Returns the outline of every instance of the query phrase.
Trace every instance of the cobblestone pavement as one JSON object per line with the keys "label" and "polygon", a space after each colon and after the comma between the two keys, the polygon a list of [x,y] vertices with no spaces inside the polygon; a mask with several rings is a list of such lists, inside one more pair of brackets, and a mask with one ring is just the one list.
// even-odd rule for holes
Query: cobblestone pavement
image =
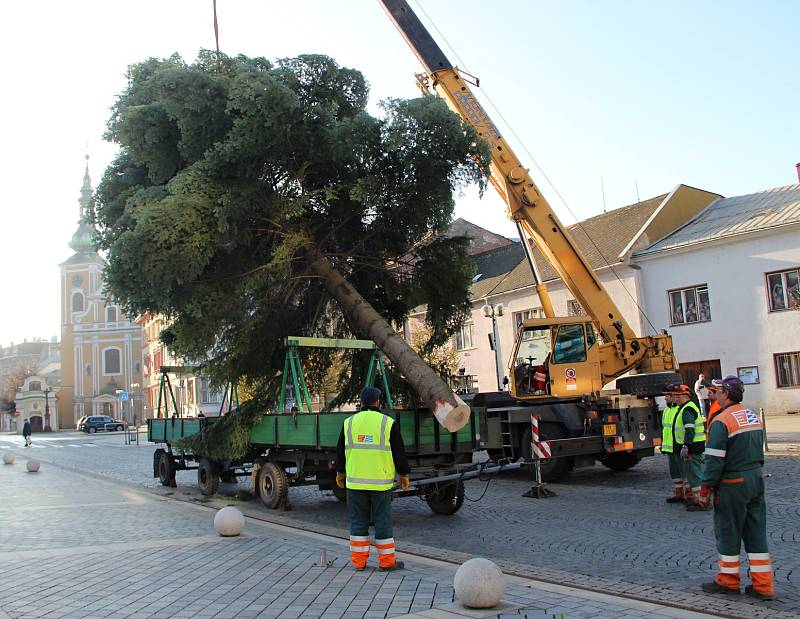
{"label": "cobblestone pavement", "polygon": [[[460,511],[452,517],[434,516],[423,502],[412,497],[394,503],[395,533],[401,548],[455,562],[474,555],[492,557],[512,573],[663,602],[689,600],[698,609],[737,616],[776,616],[784,612],[800,616],[800,461],[795,457],[769,455],[767,462],[770,548],[775,562],[778,600],[768,603],[733,598],[698,595],[700,583],[713,577],[716,559],[711,513],[688,513],[680,507],[664,504],[669,487],[664,457],[649,458],[627,473],[612,473],[599,467],[575,471],[568,481],[551,486],[559,496],[542,501],[520,497],[530,483],[523,474],[512,474],[492,480],[487,487],[477,480],[467,484],[467,501]],[[34,456],[70,468],[120,480],[160,492],[170,492],[150,477],[153,446],[124,447],[121,435],[86,438],[97,447],[71,448],[40,447]],[[291,513],[268,511],[255,501],[242,505],[244,510],[259,518],[339,535],[347,530],[345,506],[313,487],[291,489]],[[178,473],[178,495],[189,500],[203,500],[194,488],[194,472]],[[7,438],[0,436],[0,449]]]}
{"label": "cobblestone pavement", "polygon": [[[26,473],[23,457],[39,453],[25,450],[14,465],[0,465],[0,545],[4,552],[0,567],[0,617],[166,617],[187,618],[226,617],[321,618],[326,619],[395,617],[441,619],[471,617],[490,617],[544,619],[617,617],[631,619],[670,617],[702,618],[712,616],[509,576],[502,606],[492,611],[471,611],[454,602],[452,583],[455,566],[430,559],[406,556],[407,570],[386,574],[370,568],[360,574],[349,568],[347,542],[315,533],[303,532],[248,519],[242,538],[220,538],[213,533],[213,509],[171,499],[128,486],[73,473],[45,463],[39,473]],[[333,563],[329,568],[318,564],[323,548]]]}

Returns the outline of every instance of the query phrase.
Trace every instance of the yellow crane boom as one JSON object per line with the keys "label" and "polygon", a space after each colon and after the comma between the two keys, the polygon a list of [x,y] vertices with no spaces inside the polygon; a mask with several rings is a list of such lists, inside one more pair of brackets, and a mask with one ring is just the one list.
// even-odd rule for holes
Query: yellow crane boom
{"label": "yellow crane boom", "polygon": [[[417,77],[423,92],[436,91],[456,113],[473,126],[490,147],[492,157],[490,180],[509,207],[509,216],[550,262],[564,283],[588,314],[604,343],[600,345],[599,362],[602,381],[606,382],[631,370],[649,372],[675,369],[670,335],[662,334],[652,336],[638,337],[623,316],[571,236],[474,94],[470,86],[478,84],[478,80],[453,66],[405,0],[380,0],[386,12],[424,67],[425,73]],[[547,318],[539,320],[543,325],[555,316],[547,291],[528,247],[526,247],[538,294]]]}

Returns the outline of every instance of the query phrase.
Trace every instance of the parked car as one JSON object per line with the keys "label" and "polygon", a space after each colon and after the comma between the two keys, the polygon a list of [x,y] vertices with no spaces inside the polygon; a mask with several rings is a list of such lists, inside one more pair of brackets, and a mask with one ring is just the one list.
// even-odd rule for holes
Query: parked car
{"label": "parked car", "polygon": [[99,431],[122,431],[126,428],[124,422],[112,418],[108,416],[89,416],[84,420],[83,430],[88,433],[95,433]]}

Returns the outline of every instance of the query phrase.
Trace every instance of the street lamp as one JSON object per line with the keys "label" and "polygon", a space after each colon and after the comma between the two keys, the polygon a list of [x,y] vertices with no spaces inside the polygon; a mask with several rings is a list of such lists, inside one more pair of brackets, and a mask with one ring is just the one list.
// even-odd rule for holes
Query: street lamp
{"label": "street lamp", "polygon": [[48,385],[44,390],[45,400],[45,423],[44,432],[51,432],[52,430],[50,423],[49,395],[52,390]]}
{"label": "street lamp", "polygon": [[503,376],[504,376],[499,334],[497,323],[497,317],[503,316],[504,311],[504,307],[502,303],[495,305],[491,305],[486,301],[481,310],[484,317],[491,318],[492,322],[492,347],[494,351],[496,369],[497,387],[498,391],[503,391]]}

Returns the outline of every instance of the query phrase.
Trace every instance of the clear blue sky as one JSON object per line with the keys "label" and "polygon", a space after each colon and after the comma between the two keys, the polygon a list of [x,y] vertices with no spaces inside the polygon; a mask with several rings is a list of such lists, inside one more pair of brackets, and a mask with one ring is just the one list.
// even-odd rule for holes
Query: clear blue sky
{"label": "clear blue sky", "polygon": [[[602,212],[600,177],[604,177],[608,209],[636,201],[635,181],[642,199],[666,192],[681,182],[731,196],[797,182],[794,164],[800,160],[800,57],[798,53],[800,2],[785,0],[758,2],[534,1],[420,0],[425,9],[531,152],[580,219]],[[1,167],[2,193],[0,261],[5,298],[0,307],[0,345],[30,337],[58,335],[60,329],[58,264],[71,255],[67,243],[76,225],[77,205],[87,141],[95,183],[115,151],[100,139],[115,94],[124,86],[125,66],[150,56],[165,56],[177,51],[190,60],[201,47],[213,48],[211,0],[141,0],[137,3],[90,0],[74,3],[29,0],[4,7],[5,34],[0,46],[4,62],[4,95],[0,101],[4,132]],[[373,99],[417,96],[413,75],[420,67],[375,0],[292,0],[218,0],[222,51],[275,57],[318,52],[363,71],[373,87]],[[504,219],[504,207],[490,191],[481,201],[469,190],[458,201],[457,214],[497,232],[513,235],[513,227]],[[515,140],[511,140],[565,223],[574,221]],[[451,56],[439,33],[433,34]]]}

